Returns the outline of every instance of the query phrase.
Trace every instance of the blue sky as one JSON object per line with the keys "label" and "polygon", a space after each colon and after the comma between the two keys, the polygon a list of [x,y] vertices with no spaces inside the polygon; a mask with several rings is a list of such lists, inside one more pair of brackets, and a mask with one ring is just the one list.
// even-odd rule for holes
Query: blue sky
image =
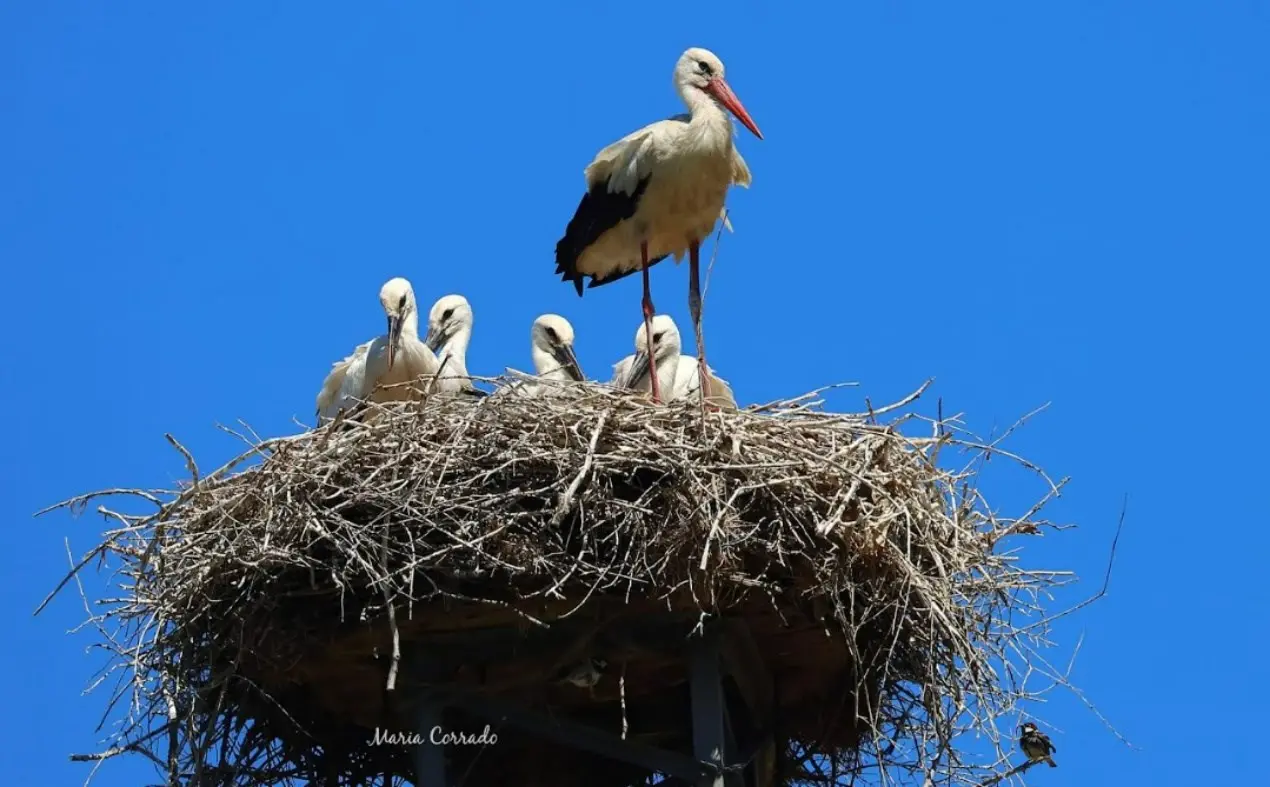
{"label": "blue sky", "polygon": [[[10,414],[0,508],[14,547],[0,581],[0,606],[13,643],[3,653],[0,782],[78,785],[88,773],[65,755],[95,749],[103,696],[80,696],[97,664],[88,636],[66,637],[85,611],[72,593],[34,620],[30,613],[65,570],[64,537],[81,553],[103,526],[96,516],[29,518],[36,509],[80,491],[116,485],[168,486],[184,472],[162,435],[170,430],[209,466],[236,449],[215,424],[244,419],[263,434],[289,433],[312,414],[314,395],[331,362],[383,328],[375,292],[389,276],[409,276],[425,304],[450,291],[467,294],[477,315],[469,366],[476,375],[528,367],[528,325],[539,312],[560,312],[575,324],[582,368],[601,379],[628,349],[639,318],[639,277],[578,296],[553,275],[553,247],[581,196],[583,167],[603,144],[680,108],[669,82],[674,59],[691,44],[713,48],[767,139],[738,136],[755,185],[730,197],[735,233],[724,237],[705,307],[708,357],[745,403],[775,399],[834,382],[860,381],[831,402],[850,409],[899,397],[932,375],[945,407],[985,434],[1047,401],[1053,405],[1010,444],[1072,483],[1050,516],[1081,528],[1025,544],[1028,564],[1079,571],[1086,582],[1060,602],[1096,590],[1123,495],[1130,506],[1110,595],[1059,631],[1057,659],[1085,635],[1073,677],[1139,750],[1126,749],[1072,698],[1056,695],[1036,714],[1051,725],[1061,770],[1032,771],[1031,784],[1189,784],[1198,762],[1209,782],[1240,785],[1265,779],[1256,735],[1270,696],[1259,665],[1270,640],[1262,559],[1270,545],[1259,438],[1239,431],[1257,419],[1266,379],[1265,266],[1270,260],[1270,6],[1253,2],[1000,3],[765,4],[445,4],[224,3],[197,8],[135,3],[7,3],[0,11],[0,330],[7,360],[1,405]],[[687,328],[686,266],[654,269],[654,300]],[[999,473],[986,491],[1005,514],[1021,513],[1042,491],[1032,478]],[[134,785],[152,777],[146,763],[114,762],[99,772],[98,786]],[[793,338],[784,346],[759,326],[777,321]],[[765,372],[777,352],[789,357],[782,380]]]}

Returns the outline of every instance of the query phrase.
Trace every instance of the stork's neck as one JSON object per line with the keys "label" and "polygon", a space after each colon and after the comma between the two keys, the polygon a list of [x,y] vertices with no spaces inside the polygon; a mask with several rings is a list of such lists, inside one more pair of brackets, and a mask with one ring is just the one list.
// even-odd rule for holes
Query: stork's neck
{"label": "stork's neck", "polygon": [[551,380],[566,381],[570,378],[561,365],[551,353],[534,343],[531,353],[536,373],[540,378]]}
{"label": "stork's neck", "polygon": [[471,335],[471,327],[462,325],[456,332],[442,347],[437,360],[446,364],[442,377],[455,376],[464,377],[468,376],[465,360],[466,353]]}
{"label": "stork's neck", "polygon": [[664,396],[668,396],[674,387],[677,368],[681,352],[678,348],[670,347],[656,361],[654,369],[658,377],[658,381]]}
{"label": "stork's neck", "polygon": [[726,131],[726,135],[729,140],[732,134],[732,126],[728,111],[724,108],[709,94],[700,88],[691,85],[681,88],[680,93],[681,98],[690,111],[692,125],[709,127],[713,129]]}
{"label": "stork's neck", "polygon": [[402,322],[401,334],[405,337],[417,340],[419,339],[418,330],[418,313],[416,308],[410,308]]}
{"label": "stork's neck", "polygon": [[699,88],[689,86],[681,91],[681,96],[691,112],[690,121],[682,128],[679,145],[680,153],[714,156],[729,156],[732,150],[734,130],[728,112],[709,95]]}

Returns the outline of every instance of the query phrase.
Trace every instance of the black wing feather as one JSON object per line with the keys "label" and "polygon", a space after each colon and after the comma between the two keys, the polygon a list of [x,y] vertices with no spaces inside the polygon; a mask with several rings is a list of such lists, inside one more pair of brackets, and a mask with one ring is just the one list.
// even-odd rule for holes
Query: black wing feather
{"label": "black wing feather", "polygon": [[[568,224],[564,235],[558,242],[556,248],[556,273],[561,274],[562,281],[573,282],[579,297],[583,294],[583,278],[589,274],[579,273],[576,268],[579,256],[605,232],[634,215],[651,176],[641,179],[632,193],[614,192],[609,191],[607,181],[597,183],[583,196],[573,217]],[[636,271],[623,272],[601,279],[591,276],[589,287],[596,287],[619,279]],[[670,255],[665,255],[650,261],[650,266]]]}

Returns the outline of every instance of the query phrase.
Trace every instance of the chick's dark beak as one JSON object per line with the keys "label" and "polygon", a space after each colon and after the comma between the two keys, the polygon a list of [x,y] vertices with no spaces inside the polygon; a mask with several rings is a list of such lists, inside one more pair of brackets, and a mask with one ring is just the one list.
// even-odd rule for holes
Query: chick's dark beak
{"label": "chick's dark beak", "polygon": [[387,351],[387,360],[388,368],[391,370],[394,364],[399,346],[401,333],[403,322],[399,315],[390,315],[388,318],[388,335],[389,339]]}
{"label": "chick's dark beak", "polygon": [[559,363],[561,367],[571,379],[577,382],[582,382],[584,378],[575,354],[571,345],[567,344],[559,344],[552,347],[552,353],[555,360]]}
{"label": "chick's dark beak", "polygon": [[635,355],[626,380],[623,386],[628,389],[633,389],[647,377],[649,373],[649,368],[650,358],[647,352],[641,351]]}
{"label": "chick's dark beak", "polygon": [[445,331],[440,327],[430,324],[428,332],[424,340],[426,346],[435,353],[439,352],[444,343],[446,336]]}

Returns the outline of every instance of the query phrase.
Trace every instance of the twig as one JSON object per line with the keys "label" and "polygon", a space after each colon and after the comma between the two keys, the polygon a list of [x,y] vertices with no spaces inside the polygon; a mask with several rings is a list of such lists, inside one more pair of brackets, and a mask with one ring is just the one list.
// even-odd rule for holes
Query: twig
{"label": "twig", "polygon": [[[77,573],[94,558],[103,555],[114,546],[112,542],[108,540],[99,545],[92,550],[82,559],[77,563],[73,564],[71,569],[56,586],[43,600],[33,612],[33,616],[38,616],[40,613]],[[68,553],[70,549],[69,539],[63,539]]]}
{"label": "twig", "polygon": [[921,384],[917,390],[900,400],[891,404],[878,408],[869,407],[869,416],[875,418],[879,415],[894,411],[906,406],[919,398],[934,382],[934,378],[929,378]]}
{"label": "twig", "polygon": [[715,242],[712,247],[712,251],[701,293],[702,308],[704,311],[704,302],[707,295],[712,273],[721,239],[722,232],[726,225],[730,229],[730,223],[727,217],[728,215],[725,206],[722,216],[723,220],[719,224],[715,238]]}
{"label": "twig", "polygon": [[[396,617],[394,599],[389,592],[389,582],[385,581],[381,585],[383,592],[383,597],[392,638],[391,662],[386,681],[386,691],[394,691],[401,658],[401,639]],[[390,576],[388,566],[389,538],[390,522],[384,522],[381,545],[381,570],[384,577]]]}
{"label": "twig", "polygon": [[1024,763],[1015,767],[1004,773],[995,775],[980,783],[980,787],[989,787],[998,783],[1012,776],[1023,773],[1040,762],[1039,760],[1029,760]]}
{"label": "twig", "polygon": [[574,497],[592,467],[599,438],[610,411],[606,410],[600,416],[590,438],[586,455],[581,468],[561,498],[551,521],[552,526],[559,525],[573,504]]}
{"label": "twig", "polygon": [[1028,627],[1029,629],[1046,628],[1055,621],[1066,617],[1102,599],[1108,591],[1119,539],[1121,534],[1127,511],[1128,494],[1126,493],[1122,501],[1122,508],[1118,518],[1117,525],[1109,551],[1107,565],[1104,576],[1104,583],[1098,592],[1074,605],[1054,615],[1044,618]]}
{"label": "twig", "polygon": [[169,433],[165,433],[164,436],[167,441],[182,454],[186,462],[187,469],[191,476],[190,486],[195,487],[199,484],[200,477],[197,465],[191,453]]}
{"label": "twig", "polygon": [[721,522],[724,515],[731,510],[736,498],[744,489],[736,489],[726,503],[722,506],[713,520],[704,546],[699,564],[699,569],[704,572],[707,567],[712,543],[719,534]]}

